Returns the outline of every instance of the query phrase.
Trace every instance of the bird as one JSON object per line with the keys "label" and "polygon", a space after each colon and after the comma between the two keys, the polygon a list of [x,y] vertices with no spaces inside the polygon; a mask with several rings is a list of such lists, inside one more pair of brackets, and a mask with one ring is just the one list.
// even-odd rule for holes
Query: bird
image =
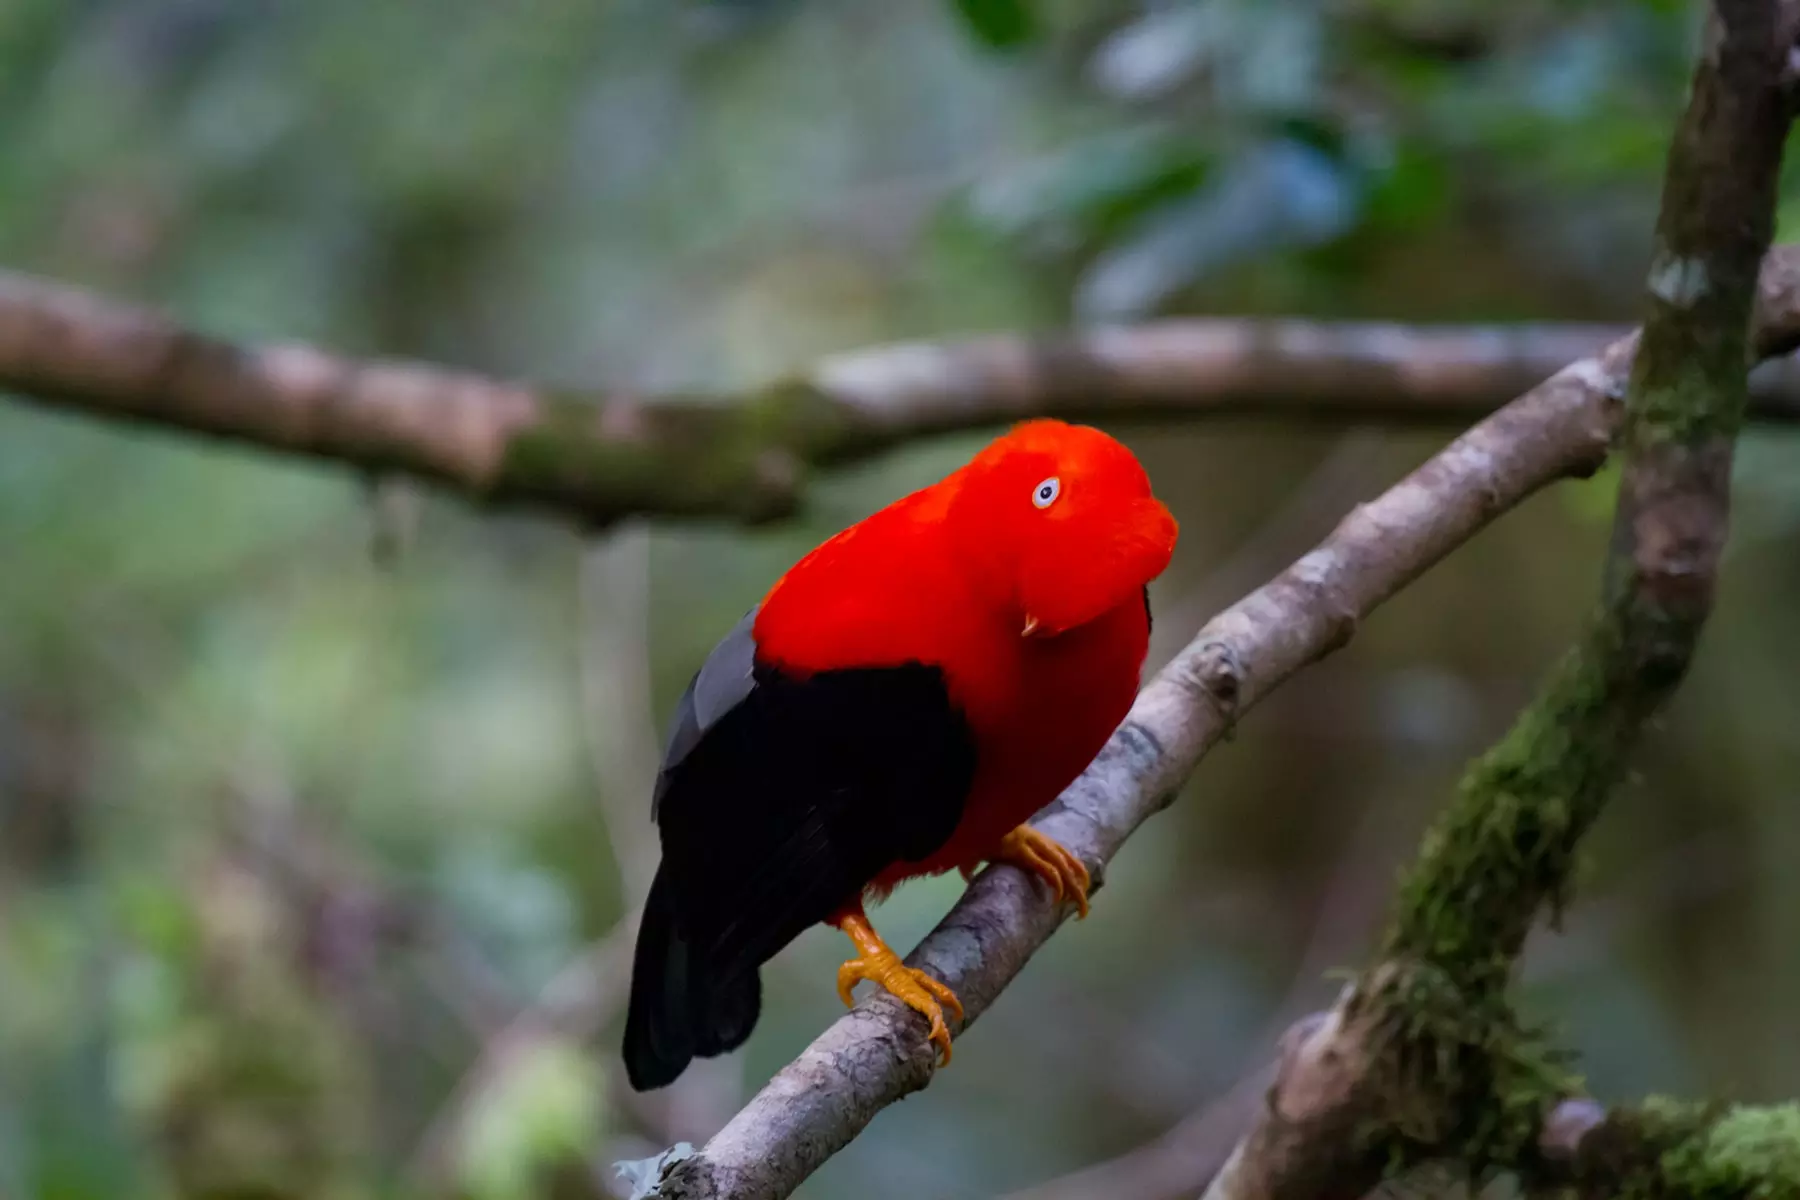
{"label": "bird", "polygon": [[630,1085],[640,1093],[671,1084],[693,1060],[734,1051],[753,1031],[762,1009],[760,967],[811,926],[829,924],[849,936],[856,952],[837,972],[837,992],[848,1007],[856,983],[871,980],[919,1013],[938,1058],[947,1065],[953,1049],[946,1014],[963,1017],[955,992],[922,969],[906,966],[869,923],[866,907],[906,880],[1010,862],[1044,881],[1053,899],[1087,915],[1090,874],[1078,856],[1027,823],[1085,769],[1126,715],[1138,689],[1151,626],[1148,586],[1171,562],[1179,529],[1135,455],[1121,442],[1095,427],[1039,418],[1013,426],[940,481],[904,496],[823,542],[787,570],[706,658],[678,702],[650,803],[662,855],[640,914],[622,1052]]}

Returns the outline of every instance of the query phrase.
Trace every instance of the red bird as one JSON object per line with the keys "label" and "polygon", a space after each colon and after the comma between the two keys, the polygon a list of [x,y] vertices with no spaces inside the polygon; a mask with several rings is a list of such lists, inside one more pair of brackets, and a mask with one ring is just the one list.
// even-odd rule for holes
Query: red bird
{"label": "red bird", "polygon": [[872,979],[923,1015],[946,1063],[952,1047],[943,1009],[962,1015],[959,1001],[945,984],[902,962],[869,925],[863,898],[880,898],[904,879],[1007,861],[1039,876],[1086,915],[1089,874],[1075,855],[1024,823],[1079,775],[1127,713],[1136,693],[1150,629],[1147,584],[1169,564],[1178,530],[1131,451],[1096,429],[1043,420],[1017,426],[943,481],[906,496],[825,542],[790,569],[709,656],[682,698],[652,800],[663,852],[638,935],[623,1056],[638,1091],[671,1083],[693,1059],[732,1051],[748,1037],[760,1014],[760,966],[807,928],[823,921],[850,935],[858,954],[838,970],[838,992],[847,1005],[855,982]]}

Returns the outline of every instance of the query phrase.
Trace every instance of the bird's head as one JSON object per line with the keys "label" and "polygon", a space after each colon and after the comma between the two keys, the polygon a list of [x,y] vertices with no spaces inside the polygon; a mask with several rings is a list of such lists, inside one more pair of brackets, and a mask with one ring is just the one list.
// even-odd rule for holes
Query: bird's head
{"label": "bird's head", "polygon": [[1037,420],[1021,424],[989,445],[960,473],[950,512],[983,576],[991,580],[996,599],[1010,607],[1025,636],[1051,636],[1081,626],[1133,598],[1168,566],[1177,538],[1177,524],[1165,506],[1154,497],[1147,474],[1129,449],[1098,429],[1051,420]]}

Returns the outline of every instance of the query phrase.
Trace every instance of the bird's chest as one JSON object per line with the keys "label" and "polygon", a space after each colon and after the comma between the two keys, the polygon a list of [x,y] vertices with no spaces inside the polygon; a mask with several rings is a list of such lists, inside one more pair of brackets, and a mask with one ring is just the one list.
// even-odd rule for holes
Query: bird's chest
{"label": "bird's chest", "polygon": [[979,681],[965,702],[978,747],[977,771],[965,818],[982,827],[981,837],[993,826],[1005,832],[1054,799],[1088,765],[1129,710],[1136,693],[1148,641],[1148,620],[1141,602],[1120,608],[1077,630],[1049,639],[1022,639],[1018,651],[994,677]]}

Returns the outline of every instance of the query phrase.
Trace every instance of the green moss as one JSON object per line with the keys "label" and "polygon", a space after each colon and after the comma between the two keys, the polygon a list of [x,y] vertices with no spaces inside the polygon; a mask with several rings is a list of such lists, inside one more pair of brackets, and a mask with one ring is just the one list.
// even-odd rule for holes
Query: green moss
{"label": "green moss", "polygon": [[1738,281],[1741,297],[1729,297],[1724,290],[1710,298],[1710,303],[1684,309],[1662,304],[1647,328],[1634,361],[1627,421],[1628,442],[1652,443],[1674,441],[1692,444],[1718,435],[1735,435],[1747,403],[1746,363],[1749,352],[1748,323],[1738,315],[1748,310],[1753,279]]}
{"label": "green moss", "polygon": [[1529,1162],[1544,1115],[1578,1083],[1542,1032],[1522,1024],[1507,997],[1513,964],[1541,907],[1561,905],[1575,868],[1580,839],[1601,812],[1650,699],[1638,697],[1627,670],[1622,613],[1604,611],[1592,620],[1585,638],[1555,668],[1537,700],[1493,749],[1470,767],[1453,802],[1428,835],[1418,861],[1402,883],[1377,974],[1364,981],[1362,1005],[1375,1016],[1384,1095],[1376,1108],[1387,1161],[1396,1168],[1448,1153],[1479,1171]]}
{"label": "green moss", "polygon": [[535,417],[512,434],[486,495],[492,503],[546,503],[581,514],[599,524],[638,513],[728,517],[754,524],[790,515],[797,507],[805,468],[869,454],[917,431],[906,426],[889,428],[852,410],[804,379],[794,377],[739,398],[703,396],[667,397],[624,410],[624,401],[608,401],[581,394],[539,393]]}
{"label": "green moss", "polygon": [[1603,1195],[1630,1200],[1664,1200],[1662,1162],[1664,1155],[1698,1134],[1715,1114],[1703,1105],[1652,1097],[1639,1107],[1613,1110],[1604,1122],[1583,1136],[1577,1158],[1570,1171],[1578,1194],[1584,1197]]}
{"label": "green moss", "polygon": [[[1374,1033],[1370,1064],[1377,1086],[1367,1135],[1393,1166],[1456,1153],[1477,1169],[1504,1166],[1530,1171],[1544,1113],[1573,1085],[1541,1036],[1521,1026],[1506,997],[1514,963],[1541,908],[1559,909],[1570,887],[1581,839],[1601,814],[1642,725],[1684,675],[1710,598],[1707,580],[1669,559],[1668,542],[1694,537],[1692,523],[1649,506],[1718,495],[1745,406],[1747,335],[1757,264],[1765,250],[1785,114],[1775,112],[1767,5],[1724,13],[1724,48],[1705,56],[1671,156],[1650,290],[1657,300],[1636,353],[1625,416],[1625,460],[1601,610],[1505,738],[1472,766],[1401,888],[1379,968],[1363,981],[1357,1014]],[[1800,1120],[1791,1109],[1718,1113],[1702,1106],[1655,1104],[1610,1119],[1583,1143],[1583,1193],[1641,1200],[1763,1200],[1800,1195]],[[1721,145],[1743,151],[1752,171],[1742,179],[1714,170]]]}
{"label": "green moss", "polygon": [[[1364,1010],[1374,1018],[1381,1089],[1369,1134],[1392,1167],[1405,1167],[1434,1156],[1455,1155],[1479,1171],[1531,1166],[1541,1122],[1552,1105],[1575,1090],[1576,1082],[1542,1034],[1521,1024],[1507,997],[1514,964],[1540,909],[1561,907],[1573,879],[1581,839],[1603,811],[1642,724],[1681,677],[1693,628],[1642,602],[1631,588],[1612,588],[1613,601],[1591,620],[1584,637],[1556,667],[1537,698],[1500,742],[1468,770],[1454,801],[1428,835],[1419,859],[1401,886],[1378,972],[1364,982]],[[1631,1136],[1617,1136],[1613,1173],[1594,1177],[1638,1179],[1645,1189],[1677,1176],[1697,1186],[1671,1195],[1763,1198],[1765,1193],[1724,1188],[1725,1143],[1715,1142],[1705,1110],[1659,1106],[1640,1111]],[[1662,1200],[1664,1192],[1642,1191],[1643,1197]]]}
{"label": "green moss", "polygon": [[[1629,440],[1643,445],[1673,441],[1693,445],[1715,437],[1736,435],[1749,400],[1741,364],[1734,384],[1709,374],[1702,363],[1682,363],[1642,390],[1631,413]],[[1738,363],[1742,363],[1743,344],[1740,339]]]}
{"label": "green moss", "polygon": [[744,403],[745,417],[753,433],[766,442],[790,447],[811,462],[824,464],[862,455],[887,444],[893,439],[879,435],[872,425],[858,424],[851,411],[804,377],[789,377],[766,386]]}
{"label": "green moss", "polygon": [[1427,964],[1387,964],[1363,984],[1350,1019],[1365,1015],[1374,1022],[1371,1046],[1376,1086],[1371,1122],[1362,1135],[1393,1174],[1445,1156],[1467,1163],[1475,1176],[1526,1159],[1549,1108],[1578,1088],[1565,1057],[1553,1048],[1542,1031],[1525,1026],[1499,991],[1467,994],[1449,974]]}
{"label": "green moss", "polygon": [[487,496],[493,502],[553,501],[600,522],[640,513],[728,516],[751,522],[774,519],[793,512],[801,468],[782,433],[779,407],[755,403],[733,404],[702,397],[661,400],[641,406],[608,429],[606,407],[582,396],[542,397],[537,418],[512,434]]}
{"label": "green moss", "polygon": [[1618,637],[1613,621],[1597,619],[1587,638],[1558,665],[1538,700],[1522,714],[1508,734],[1467,772],[1454,802],[1428,835],[1419,859],[1403,883],[1386,942],[1386,957],[1432,964],[1474,1002],[1484,1002],[1505,988],[1514,960],[1541,905],[1561,902],[1574,867],[1579,839],[1592,824],[1619,774],[1636,722],[1637,706],[1617,702],[1619,666]]}
{"label": "green moss", "polygon": [[1664,1153],[1661,1164],[1668,1195],[1703,1200],[1778,1200],[1800,1196],[1800,1103],[1777,1106],[1734,1108]]}
{"label": "green moss", "polygon": [[1625,1200],[1787,1200],[1800,1195],[1800,1105],[1722,1107],[1716,1104],[1653,1098],[1640,1106],[1615,1110],[1602,1125],[1584,1137],[1574,1173],[1578,1191],[1585,1197]]}

